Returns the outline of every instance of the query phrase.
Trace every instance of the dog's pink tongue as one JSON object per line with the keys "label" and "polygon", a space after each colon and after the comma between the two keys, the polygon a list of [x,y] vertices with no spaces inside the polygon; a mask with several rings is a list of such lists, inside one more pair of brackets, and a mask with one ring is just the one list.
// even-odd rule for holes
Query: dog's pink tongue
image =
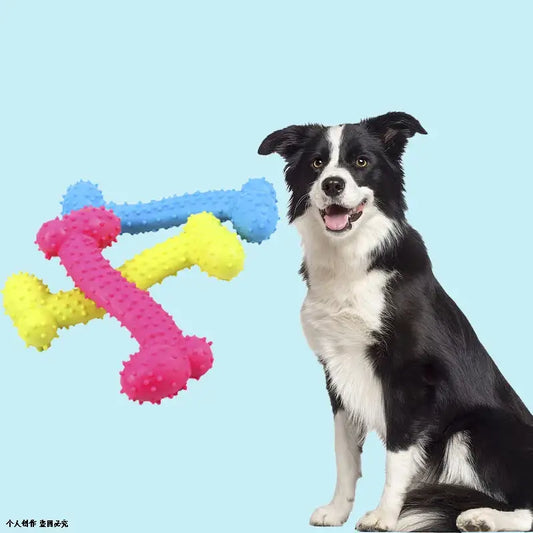
{"label": "dog's pink tongue", "polygon": [[349,213],[342,213],[340,214],[327,214],[323,217],[327,228],[330,230],[338,231],[344,229],[348,223]]}

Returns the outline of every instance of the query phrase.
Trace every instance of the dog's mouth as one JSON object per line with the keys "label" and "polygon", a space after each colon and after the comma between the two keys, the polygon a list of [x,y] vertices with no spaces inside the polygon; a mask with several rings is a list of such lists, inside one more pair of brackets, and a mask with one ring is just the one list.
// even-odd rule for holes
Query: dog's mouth
{"label": "dog's mouth", "polygon": [[354,208],[348,208],[334,203],[319,211],[325,224],[327,230],[333,232],[343,232],[352,228],[352,224],[358,220],[362,216],[367,200],[365,199]]}

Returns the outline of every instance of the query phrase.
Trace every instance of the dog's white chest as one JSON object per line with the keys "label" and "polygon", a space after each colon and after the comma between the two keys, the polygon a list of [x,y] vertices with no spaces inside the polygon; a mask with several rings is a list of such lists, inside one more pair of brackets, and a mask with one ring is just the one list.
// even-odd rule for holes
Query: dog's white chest
{"label": "dog's white chest", "polygon": [[311,349],[318,355],[327,368],[333,386],[349,414],[364,424],[368,431],[376,430],[381,437],[385,438],[385,423],[382,388],[365,354],[368,347],[373,341],[371,334],[382,328],[382,314],[385,304],[385,288],[390,275],[383,271],[374,270],[359,277],[335,275],[321,279],[315,276],[302,307],[301,315],[304,332]]}

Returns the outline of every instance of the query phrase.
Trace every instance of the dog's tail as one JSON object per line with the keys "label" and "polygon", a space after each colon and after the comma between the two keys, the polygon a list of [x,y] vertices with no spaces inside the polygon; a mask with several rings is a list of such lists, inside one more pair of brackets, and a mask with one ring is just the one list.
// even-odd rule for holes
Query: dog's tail
{"label": "dog's tail", "polygon": [[407,493],[405,502],[396,527],[396,531],[427,532],[442,532],[459,531],[456,524],[457,517],[463,512],[472,509],[486,507],[502,511],[510,511],[514,509],[505,503],[491,497],[474,489],[456,485],[442,484],[428,485],[421,485]]}

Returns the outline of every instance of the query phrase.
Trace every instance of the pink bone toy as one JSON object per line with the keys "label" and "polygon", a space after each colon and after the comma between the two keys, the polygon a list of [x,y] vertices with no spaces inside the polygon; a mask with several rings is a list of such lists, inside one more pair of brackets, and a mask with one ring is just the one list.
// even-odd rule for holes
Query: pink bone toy
{"label": "pink bone toy", "polygon": [[124,370],[120,373],[122,389],[132,400],[160,403],[161,399],[175,396],[179,390],[186,389],[186,382],[190,377],[198,379],[212,366],[213,359],[209,343],[197,337],[185,337],[169,315],[149,294],[124,278],[102,255],[101,250],[114,242],[121,230],[119,218],[104,208],[86,207],[45,223],[38,232],[36,242],[48,259],[57,255],[78,288],[89,298],[121,322],[139,343],[141,349],[131,356],[129,361],[124,362]]}

